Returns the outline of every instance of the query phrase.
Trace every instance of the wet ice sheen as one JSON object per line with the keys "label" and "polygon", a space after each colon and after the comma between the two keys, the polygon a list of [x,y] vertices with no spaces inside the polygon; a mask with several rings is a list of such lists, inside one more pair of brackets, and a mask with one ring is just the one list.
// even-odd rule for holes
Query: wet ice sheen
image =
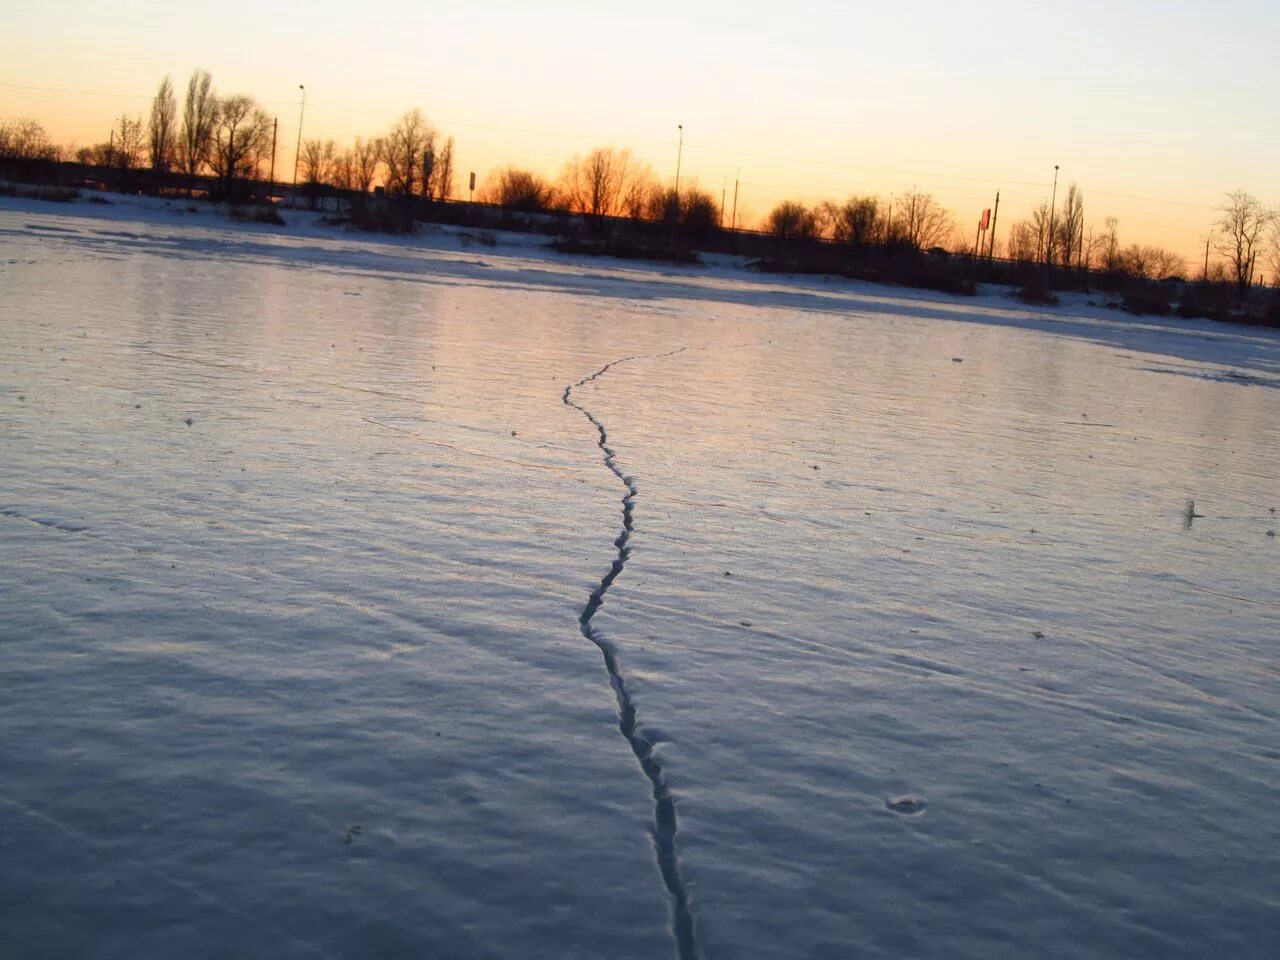
{"label": "wet ice sheen", "polygon": [[232,232],[0,211],[0,434],[5,464],[0,492],[0,811],[4,816],[0,916],[17,956],[674,957],[671,905],[653,850],[653,787],[618,731],[615,692],[577,620],[616,555],[622,493],[584,416],[561,401],[564,389],[617,358],[638,357],[573,392],[600,422],[636,494],[629,558],[591,623],[616,653],[638,721],[677,802],[676,847],[701,957],[1272,957],[1278,945],[1277,566],[1279,344],[1268,334],[1186,323],[1173,331],[1086,311],[1041,313],[833,284],[754,284],[691,271],[663,273],[495,255]]}

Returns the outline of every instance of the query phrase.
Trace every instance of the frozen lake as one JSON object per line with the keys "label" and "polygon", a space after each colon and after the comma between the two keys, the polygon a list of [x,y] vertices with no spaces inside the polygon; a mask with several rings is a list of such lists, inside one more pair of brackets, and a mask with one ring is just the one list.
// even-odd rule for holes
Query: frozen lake
{"label": "frozen lake", "polygon": [[1280,335],[1204,323],[1139,321],[1085,306],[1030,312],[996,296],[967,301],[844,283],[757,280],[725,269],[642,270],[434,238],[420,246],[218,227],[207,216],[94,219],[83,206],[53,211],[0,204],[0,955],[18,957],[674,958],[1269,958],[1280,955],[1280,541]]}

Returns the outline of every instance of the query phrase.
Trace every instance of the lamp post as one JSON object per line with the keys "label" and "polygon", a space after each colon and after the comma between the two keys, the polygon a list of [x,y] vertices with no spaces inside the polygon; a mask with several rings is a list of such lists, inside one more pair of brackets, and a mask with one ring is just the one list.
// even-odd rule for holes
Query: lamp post
{"label": "lamp post", "polygon": [[300,110],[299,126],[295,151],[295,163],[293,179],[293,191],[296,196],[296,191],[303,122],[305,111],[305,86],[299,83],[299,88],[302,92],[302,98]]}
{"label": "lamp post", "polygon": [[678,146],[677,163],[675,181],[675,190],[677,207],[679,203],[679,187],[683,139],[683,127],[681,123],[678,127],[678,133],[679,137]]}
{"label": "lamp post", "polygon": [[1056,203],[1056,190],[1058,179],[1059,165],[1055,164],[1054,169],[1055,171],[1051,204],[1049,214],[1048,237],[1048,242],[1046,246],[1045,257],[1046,267],[1051,266],[1052,260],[1052,252],[1054,236],[1054,223]]}

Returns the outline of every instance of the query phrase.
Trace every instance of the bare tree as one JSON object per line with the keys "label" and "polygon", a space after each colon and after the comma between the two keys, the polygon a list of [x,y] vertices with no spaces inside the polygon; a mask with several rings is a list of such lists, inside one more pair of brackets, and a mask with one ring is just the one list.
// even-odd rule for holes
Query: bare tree
{"label": "bare tree", "polygon": [[575,157],[564,166],[561,178],[561,189],[571,210],[590,216],[602,225],[606,218],[615,216],[631,205],[634,198],[647,182],[643,166],[634,160],[629,150],[609,147],[594,148],[585,156]]}
{"label": "bare tree", "polygon": [[353,149],[353,155],[356,162],[358,189],[364,193],[369,193],[377,176],[378,168],[382,164],[385,151],[385,140],[379,137],[365,143],[357,137]]}
{"label": "bare tree", "polygon": [[123,170],[134,169],[141,166],[146,150],[144,127],[141,118],[130,118],[122,114],[113,132],[113,146],[111,150],[111,163]]}
{"label": "bare tree", "polygon": [[1078,261],[1081,269],[1085,271],[1092,270],[1094,266],[1096,252],[1099,248],[1101,240],[1094,225],[1090,224],[1082,235],[1080,253]]}
{"label": "bare tree", "polygon": [[1027,263],[1040,261],[1040,251],[1041,237],[1037,228],[1032,222],[1022,221],[1014,224],[1010,229],[1007,242],[1007,255],[1009,259]]}
{"label": "bare tree", "polygon": [[217,101],[208,154],[208,163],[218,178],[221,196],[227,200],[234,200],[237,181],[255,178],[261,159],[270,153],[271,120],[252,97],[245,95],[233,95]]}
{"label": "bare tree", "polygon": [[14,160],[55,160],[59,152],[52,143],[42,125],[33,119],[22,118],[10,121],[0,121],[0,158]]}
{"label": "bare tree", "polygon": [[434,170],[431,184],[430,195],[438,200],[450,200],[454,187],[454,171],[453,164],[454,138],[450,136],[444,140],[435,158]]}
{"label": "bare tree", "polygon": [[764,226],[765,231],[781,239],[798,238],[812,238],[818,235],[819,222],[816,213],[801,203],[794,201],[784,201],[775,206],[766,219]]}
{"label": "bare tree", "polygon": [[1117,273],[1122,271],[1123,265],[1123,260],[1118,237],[1118,220],[1114,217],[1108,217],[1104,222],[1104,230],[1098,239],[1098,254],[1101,267],[1108,273]]}
{"label": "bare tree", "polygon": [[1047,261],[1051,254],[1048,247],[1050,232],[1051,212],[1047,202],[1043,202],[1034,209],[1029,217],[1028,224],[1034,232],[1036,237],[1036,261]]}
{"label": "bare tree", "polygon": [[[1065,267],[1070,268],[1079,255],[1079,247],[1084,220],[1083,195],[1076,183],[1071,183],[1068,189],[1062,210],[1054,225],[1054,244],[1059,261]],[[1050,253],[1051,260],[1055,250]]]}
{"label": "bare tree", "polygon": [[189,176],[196,176],[209,160],[209,147],[217,112],[217,101],[212,86],[212,79],[207,71],[197,69],[190,77],[184,103],[182,123],[178,145],[178,163],[181,170]]}
{"label": "bare tree", "polygon": [[423,165],[428,148],[433,144],[435,133],[418,108],[407,112],[395,122],[386,137],[382,157],[387,173],[386,180],[387,192],[395,196],[410,197],[418,194],[423,183]]}
{"label": "bare tree", "polygon": [[110,166],[113,162],[112,156],[113,150],[113,143],[102,142],[97,144],[76,149],[74,156],[76,163],[88,166]]}
{"label": "bare tree", "polygon": [[348,149],[335,154],[331,167],[330,179],[333,185],[340,190],[347,191],[358,191],[358,168],[353,149]]}
{"label": "bare tree", "polygon": [[172,82],[167,74],[161,82],[151,107],[148,126],[148,133],[151,168],[161,173],[168,172],[175,164],[177,157],[177,107]]}
{"label": "bare tree", "polygon": [[682,235],[691,240],[705,239],[720,224],[721,212],[717,199],[694,183],[683,186],[678,194],[673,187],[662,187],[650,182],[646,191],[634,191],[624,207],[623,213],[633,218],[661,222],[673,227],[679,227]]}
{"label": "bare tree", "polygon": [[316,139],[304,141],[302,151],[302,161],[304,182],[312,187],[326,184],[331,180],[336,156],[336,148],[333,140],[322,140]]}
{"label": "bare tree", "polygon": [[942,245],[954,230],[954,224],[948,211],[940,205],[932,195],[913,190],[901,196],[895,226],[901,238],[909,245],[918,251]]}
{"label": "bare tree", "polygon": [[1242,298],[1251,284],[1258,254],[1267,231],[1275,221],[1275,214],[1267,209],[1254,197],[1242,190],[1236,190],[1227,194],[1227,202],[1216,225],[1221,234],[1218,249],[1226,260],[1228,268]]}
{"label": "bare tree", "polygon": [[324,140],[315,139],[304,141],[301,156],[304,180],[308,197],[309,207],[314,211],[320,187],[330,182],[333,178],[336,156],[334,140]]}
{"label": "bare tree", "polygon": [[862,246],[873,242],[877,234],[879,217],[878,212],[879,201],[875,197],[863,196],[849,197],[843,204],[828,204],[828,213],[831,224],[831,235],[834,240],[856,246]]}
{"label": "bare tree", "polygon": [[1151,280],[1161,280],[1175,277],[1185,270],[1185,261],[1181,256],[1157,246],[1132,244],[1119,253],[1123,271],[1134,277]]}
{"label": "bare tree", "polygon": [[1186,261],[1184,257],[1167,249],[1156,246],[1149,248],[1148,257],[1154,279],[1165,280],[1180,280],[1186,272]]}
{"label": "bare tree", "polygon": [[428,200],[434,199],[434,193],[438,155],[436,141],[436,131],[432,128],[427,134],[422,156],[421,169],[421,195]]}
{"label": "bare tree", "polygon": [[1271,266],[1275,275],[1280,277],[1280,208],[1272,213],[1272,227],[1270,239],[1270,254]]}
{"label": "bare tree", "polygon": [[481,202],[499,205],[517,210],[533,212],[551,209],[555,204],[555,192],[553,186],[535,172],[508,167],[498,173],[496,178],[488,181],[482,187],[480,193]]}

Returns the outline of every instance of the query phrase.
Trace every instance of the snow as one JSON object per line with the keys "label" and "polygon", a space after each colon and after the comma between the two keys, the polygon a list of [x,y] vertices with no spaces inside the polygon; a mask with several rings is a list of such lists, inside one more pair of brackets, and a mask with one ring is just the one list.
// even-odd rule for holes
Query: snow
{"label": "snow", "polygon": [[[1280,337],[1206,322],[1134,320],[1074,298],[1055,310],[1027,310],[994,289],[969,300],[841,281],[752,276],[727,257],[694,269],[563,259],[518,236],[484,248],[457,229],[389,240],[342,233],[296,213],[284,229],[242,224],[160,202],[54,205],[0,198],[0,691],[0,913],[13,956],[546,957],[1272,957],[1280,947],[1277,686]],[[663,789],[674,800],[674,857],[664,876],[661,859]],[[673,933],[682,898],[693,927],[680,944]],[[633,532],[623,543],[623,499],[633,487]]]}

